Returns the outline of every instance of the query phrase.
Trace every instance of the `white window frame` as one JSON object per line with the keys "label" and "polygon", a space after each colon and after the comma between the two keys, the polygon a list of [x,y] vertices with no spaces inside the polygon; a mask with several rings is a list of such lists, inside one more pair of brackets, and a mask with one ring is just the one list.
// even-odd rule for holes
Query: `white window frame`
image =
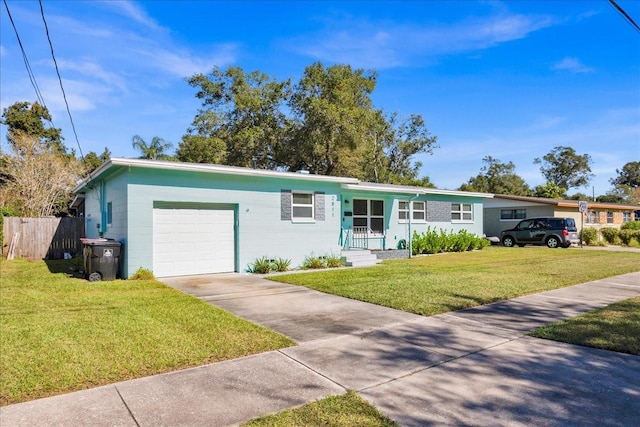
{"label": "white window frame", "polygon": [[[473,203],[461,203],[451,203],[451,219],[452,223],[470,223],[474,222],[473,215]],[[457,214],[458,218],[454,218]]]}
{"label": "white window frame", "polygon": [[614,224],[614,212],[612,211],[607,211],[607,215],[606,213],[607,219],[607,224]]}
{"label": "white window frame", "polygon": [[[412,219],[411,223],[426,223],[426,201],[412,201],[411,204]],[[409,218],[409,202],[405,200],[399,200],[398,209],[398,219],[399,223],[408,223],[407,219]],[[421,214],[423,215],[420,219],[416,216]],[[420,209],[415,205],[423,205]]]}
{"label": "white window frame", "polygon": [[[314,193],[308,192],[292,191],[291,196],[291,222],[315,222],[315,208]],[[310,216],[297,216],[295,213],[296,209],[294,208],[310,208]],[[295,199],[297,195],[310,196],[310,203],[296,203]]]}
{"label": "white window frame", "polygon": [[398,206],[398,218],[399,222],[406,223],[409,215],[409,202],[407,201],[400,200]]}
{"label": "white window frame", "polygon": [[623,219],[623,223],[626,223],[631,221],[631,211],[623,211],[622,213]]}
{"label": "white window frame", "polygon": [[[352,216],[353,220],[361,218],[366,218],[367,226],[366,226],[368,230],[372,230],[369,233],[376,236],[380,235],[384,235],[386,230],[385,217],[385,211],[384,200],[380,199],[353,199],[354,206],[354,210]],[[355,200],[366,201],[367,205],[367,210],[366,215],[356,214],[355,209]],[[382,219],[382,232],[380,233],[373,230],[371,226],[371,220],[375,218],[376,219]],[[372,215],[372,202],[382,202],[382,215]]]}

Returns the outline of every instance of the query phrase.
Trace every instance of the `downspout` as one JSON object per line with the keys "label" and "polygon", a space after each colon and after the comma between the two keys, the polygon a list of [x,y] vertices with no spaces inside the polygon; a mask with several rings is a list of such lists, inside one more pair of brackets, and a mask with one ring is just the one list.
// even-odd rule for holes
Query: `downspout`
{"label": "downspout", "polygon": [[409,208],[408,211],[408,219],[407,217],[408,225],[408,243],[409,257],[411,260],[412,256],[412,231],[411,227],[412,217],[412,201],[419,197],[419,193],[414,196],[409,198],[408,201]]}
{"label": "downspout", "polygon": [[99,201],[100,209],[100,215],[101,221],[99,229],[99,237],[103,237],[106,230],[106,223],[107,217],[106,210],[105,195],[106,189],[104,179],[100,183],[100,203]]}

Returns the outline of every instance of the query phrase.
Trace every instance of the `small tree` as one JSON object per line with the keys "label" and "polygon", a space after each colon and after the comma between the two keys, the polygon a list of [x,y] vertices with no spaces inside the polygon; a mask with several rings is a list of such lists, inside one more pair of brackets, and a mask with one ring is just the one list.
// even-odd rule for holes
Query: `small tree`
{"label": "small tree", "polygon": [[33,135],[27,135],[21,132],[15,132],[12,136],[12,153],[2,153],[2,173],[8,178],[5,184],[0,188],[1,198],[23,216],[33,217],[44,216],[50,216],[66,211],[71,193],[83,171],[81,163],[73,157],[63,155],[55,148]]}
{"label": "small tree", "polygon": [[132,147],[140,151],[141,153],[140,159],[163,160],[170,160],[174,157],[165,153],[167,150],[172,147],[172,144],[159,137],[156,136],[152,138],[151,143],[147,144],[138,134],[132,137]]}

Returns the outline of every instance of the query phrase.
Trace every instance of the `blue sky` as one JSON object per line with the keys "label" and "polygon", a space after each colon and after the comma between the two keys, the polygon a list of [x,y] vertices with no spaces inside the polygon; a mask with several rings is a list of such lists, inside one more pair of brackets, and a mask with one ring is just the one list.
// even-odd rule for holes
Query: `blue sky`
{"label": "blue sky", "polygon": [[[589,187],[569,191],[602,194],[610,189],[609,181],[626,162],[640,160],[640,34],[606,1],[392,1],[310,2],[188,1],[43,1],[43,9],[82,150],[100,153],[107,146],[115,157],[136,157],[130,141],[136,133],[148,141],[156,135],[177,145],[201,105],[184,79],[195,73],[211,71],[212,67],[240,66],[246,71],[259,70],[279,79],[298,79],[306,66],[316,61],[376,70],[380,77],[373,98],[376,107],[405,116],[414,113],[422,114],[431,133],[438,137],[439,145],[432,155],[421,156],[422,170],[439,188],[454,189],[478,173],[487,154],[504,162],[513,161],[519,174],[532,186],[545,182],[533,160],[560,145],[573,147],[578,153],[592,155],[595,178]],[[36,80],[56,127],[62,128],[67,147],[77,148],[53,65],[38,2],[6,0]],[[3,3],[0,24],[0,102],[2,109],[18,101],[36,101],[15,35]],[[640,24],[640,2],[618,0],[619,4]],[[1,145],[6,150],[6,133],[3,126]]]}

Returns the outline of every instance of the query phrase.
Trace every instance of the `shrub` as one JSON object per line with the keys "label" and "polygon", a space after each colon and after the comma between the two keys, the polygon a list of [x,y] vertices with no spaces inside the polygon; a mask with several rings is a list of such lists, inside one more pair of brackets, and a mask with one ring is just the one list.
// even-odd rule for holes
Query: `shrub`
{"label": "shrub", "polygon": [[617,228],[609,227],[604,227],[600,229],[600,232],[603,237],[607,243],[612,244],[617,244],[619,241],[619,231]]}
{"label": "shrub", "polygon": [[291,259],[277,258],[271,262],[271,266],[273,270],[279,272],[283,272],[288,270],[291,263]]}
{"label": "shrub", "polygon": [[334,254],[330,254],[330,255],[325,256],[325,261],[326,265],[328,268],[332,268],[343,267],[344,263],[341,256],[339,255]]}
{"label": "shrub", "polygon": [[624,223],[621,227],[621,230],[640,230],[640,220],[634,220],[636,221],[632,221]]}
{"label": "shrub", "polygon": [[412,242],[412,255],[423,254],[434,254],[444,252],[462,252],[477,249],[482,249],[490,245],[489,241],[481,237],[476,236],[464,230],[455,233],[451,231],[447,233],[442,229],[438,232],[428,227],[426,232],[421,235],[414,231]]}
{"label": "shrub", "polygon": [[625,229],[619,231],[618,236],[620,240],[623,244],[628,246],[636,244],[640,244],[640,230]]}
{"label": "shrub", "polygon": [[254,263],[249,265],[247,269],[249,273],[262,274],[266,274],[272,271],[272,264],[271,260],[264,256],[257,259]]}
{"label": "shrub", "polygon": [[302,267],[304,269],[317,269],[326,268],[326,266],[325,259],[321,257],[310,255],[312,256],[307,256],[303,262]]}
{"label": "shrub", "polygon": [[594,228],[585,228],[583,229],[582,229],[580,238],[585,244],[590,246],[595,245],[597,244],[598,240],[598,233],[596,229]]}
{"label": "shrub", "polygon": [[155,277],[152,271],[148,269],[143,268],[139,268],[130,278],[129,280],[153,280],[156,278]]}

